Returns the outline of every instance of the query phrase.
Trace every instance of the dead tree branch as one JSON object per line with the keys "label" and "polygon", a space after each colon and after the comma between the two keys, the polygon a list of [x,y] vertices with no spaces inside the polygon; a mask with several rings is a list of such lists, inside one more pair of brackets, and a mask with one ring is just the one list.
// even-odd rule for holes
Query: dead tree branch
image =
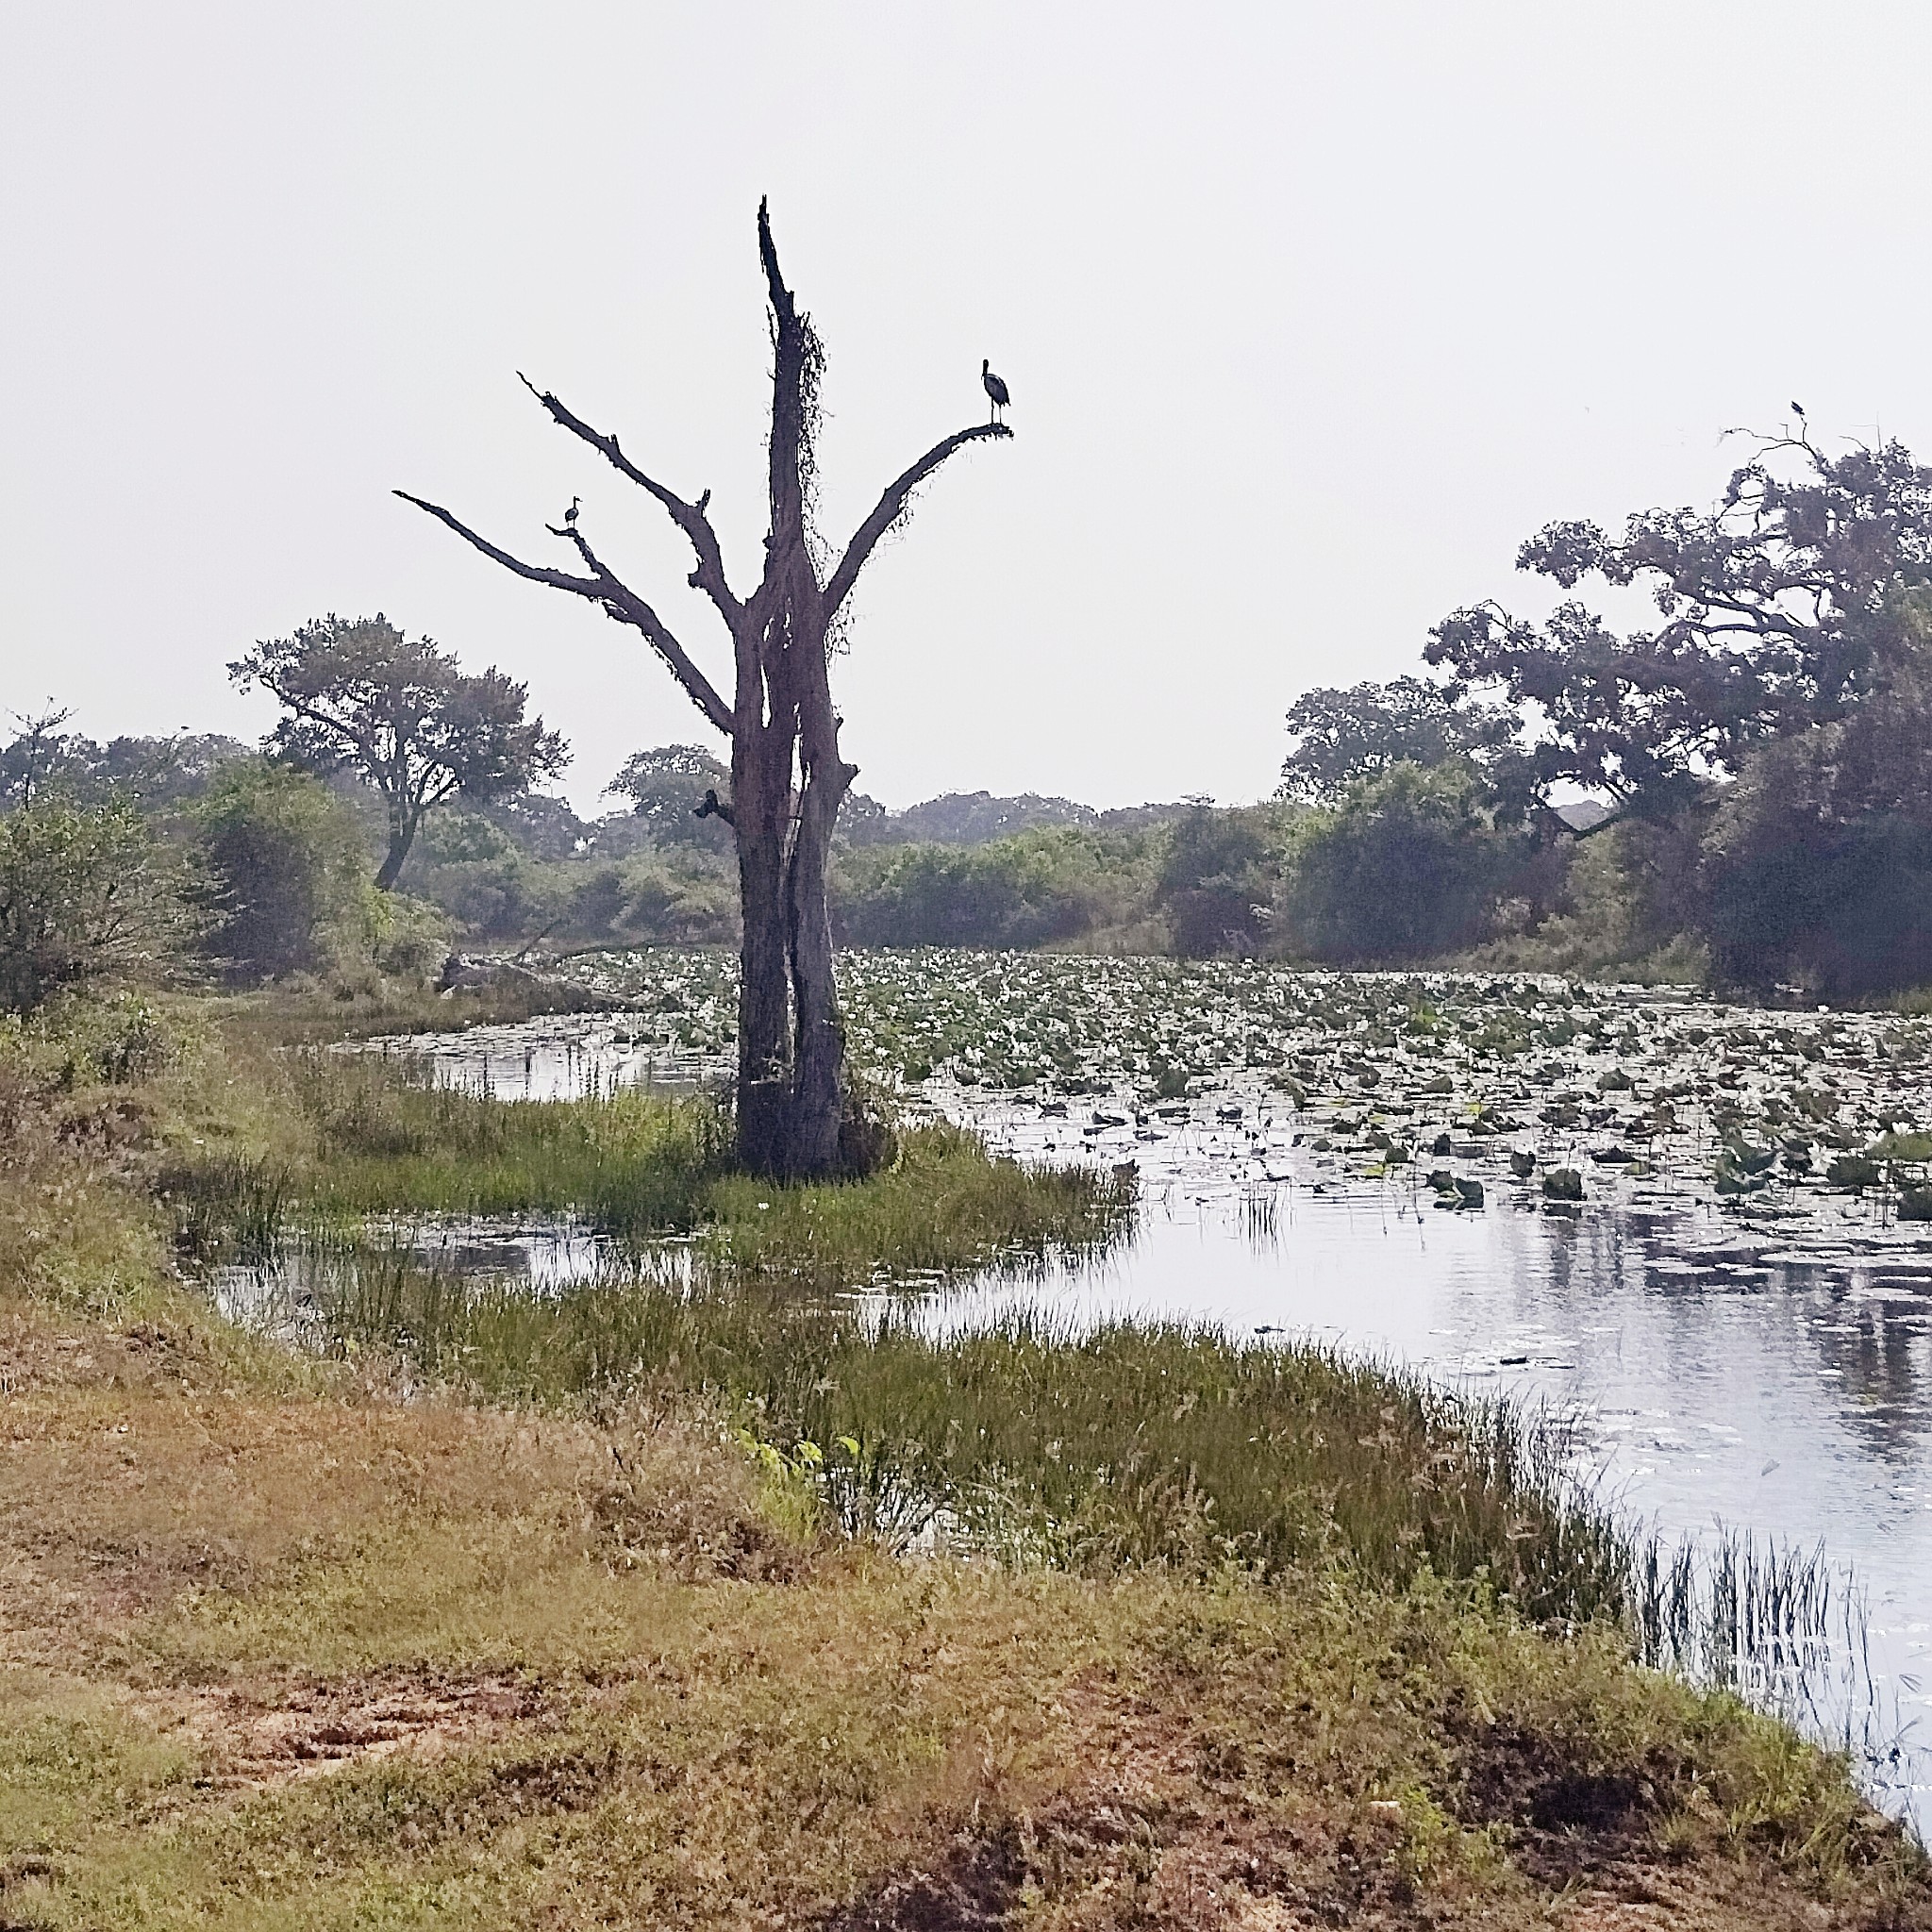
{"label": "dead tree branch", "polygon": [[392,492],[438,520],[488,558],[525,579],[568,591],[599,605],[608,615],[638,629],[677,679],[683,689],[716,729],[728,736],[732,729],[732,710],[652,608],[598,561],[585,541],[572,534],[578,551],[596,575],[587,578],[525,562],[471,529],[444,508],[399,489]]}
{"label": "dead tree branch", "polygon": [[557,424],[600,452],[615,468],[656,498],[691,541],[698,564],[687,581],[706,593],[729,624],[734,623],[741,607],[725,579],[719,541],[707,514],[709,491],[692,504],[636,466],[622,451],[615,434],[602,434],[579,418],[552,392],[540,390],[519,372],[519,377]]}
{"label": "dead tree branch", "polygon": [[877,504],[849,542],[825,589],[825,609],[828,617],[839,609],[876,544],[906,513],[911,493],[957,451],[972,441],[1012,437],[1012,429],[1002,424],[983,424],[957,432],[930,449],[884,491]]}

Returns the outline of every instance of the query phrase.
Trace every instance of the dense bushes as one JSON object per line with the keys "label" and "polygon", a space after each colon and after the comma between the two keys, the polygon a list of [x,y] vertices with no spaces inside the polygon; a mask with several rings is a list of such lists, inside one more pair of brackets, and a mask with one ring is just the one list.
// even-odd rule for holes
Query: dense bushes
{"label": "dense bushes", "polygon": [[193,924],[179,891],[180,867],[139,814],[125,801],[85,806],[45,794],[0,818],[0,1010],[32,1011],[58,991],[96,982],[150,976],[180,956]]}
{"label": "dense bushes", "polygon": [[1188,958],[1253,953],[1260,947],[1273,922],[1282,858],[1280,825],[1269,810],[1219,810],[1201,806],[1172,828],[1159,875],[1157,899],[1168,915],[1173,951]]}
{"label": "dense bushes", "polygon": [[1758,990],[1783,980],[1833,999],[1889,992],[1932,982],[1932,606],[1922,593],[1893,606],[1894,630],[1877,658],[1870,691],[1845,717],[1774,740],[1748,757],[1713,813],[1704,855],[1705,920],[1716,970],[1728,982]]}
{"label": "dense bushes", "polygon": [[1496,827],[1480,777],[1468,766],[1400,764],[1351,787],[1340,806],[1309,815],[1295,833],[1283,905],[1288,941],[1291,949],[1332,963],[1405,962],[1436,957],[1477,943],[1491,934],[1499,900],[1530,853],[1525,840]]}
{"label": "dense bushes", "polygon": [[1022,947],[1067,941],[1150,916],[1158,841],[1149,833],[1104,834],[1074,828],[1039,829],[970,848],[929,845],[874,848],[845,855],[834,878],[834,924],[843,941],[858,944]]}
{"label": "dense bushes", "polygon": [[244,983],[314,970],[358,923],[367,861],[366,841],[353,813],[319,779],[253,758],[228,767],[192,809],[191,822],[207,868],[207,895],[213,916],[208,949],[226,976]]}
{"label": "dense bushes", "polygon": [[728,851],[714,850],[718,820],[702,821],[697,841],[685,836],[682,823],[667,814],[661,825],[642,812],[605,822],[579,834],[580,850],[558,852],[556,841],[538,838],[502,808],[488,814],[453,808],[425,825],[403,878],[409,890],[441,907],[472,940],[489,944],[520,944],[542,935],[555,945],[601,945],[730,943],[737,936],[736,869]]}
{"label": "dense bushes", "polygon": [[1829,727],[1770,746],[1757,757],[1718,810],[1707,845],[1707,924],[1716,971],[1724,981],[1757,990],[1790,981],[1835,1000],[1932,983],[1932,816],[1899,798],[1871,801],[1866,810],[1845,797],[1844,728]]}

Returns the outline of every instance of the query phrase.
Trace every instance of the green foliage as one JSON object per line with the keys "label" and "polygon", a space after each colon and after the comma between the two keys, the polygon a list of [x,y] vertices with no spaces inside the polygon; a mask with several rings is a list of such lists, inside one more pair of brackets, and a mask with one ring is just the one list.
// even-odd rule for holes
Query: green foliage
{"label": "green foliage", "polygon": [[1289,711],[1286,723],[1295,744],[1283,765],[1280,795],[1307,804],[1339,805],[1351,787],[1406,763],[1430,768],[1453,762],[1493,758],[1513,738],[1517,719],[1512,709],[1473,702],[1449,687],[1405,675],[1384,684],[1364,682],[1345,690],[1324,687],[1305,693]]}
{"label": "green foliage", "polygon": [[38,795],[57,793],[74,803],[99,805],[117,797],[134,801],[150,809],[198,794],[221,766],[250,754],[242,743],[217,734],[176,733],[165,738],[120,737],[104,744],[63,729],[73,714],[54,707],[22,722],[18,732],[0,748],[0,810],[31,804]]}
{"label": "green foliage", "polygon": [[722,867],[712,867],[676,849],[667,852],[642,851],[619,860],[581,867],[574,877],[565,925],[578,943],[658,944],[689,945],[727,943],[736,941],[739,916],[735,877]]}
{"label": "green foliage", "polygon": [[1516,619],[1492,603],[1457,609],[1433,630],[1425,660],[1451,668],[1461,686],[1499,689],[1511,708],[1534,705],[1545,726],[1528,756],[1540,779],[1568,778],[1618,794],[1645,815],[1673,818],[1712,774],[1735,774],[1753,746],[1840,721],[1860,708],[1906,631],[1899,593],[1932,585],[1932,475],[1897,441],[1827,457],[1805,434],[1765,443],[1735,472],[1711,511],[1658,508],[1632,513],[1620,539],[1587,522],[1553,523],[1523,544],[1517,562],[1571,591],[1591,575],[1619,589],[1641,582],[1654,592],[1659,625],[1621,638],[1580,601],[1565,601],[1542,625]]}
{"label": "green foliage", "polygon": [[1869,691],[1848,716],[1787,736],[1751,754],[1715,815],[1705,854],[1706,924],[1718,971],[1725,980],[1756,989],[1792,980],[1833,1000],[1889,992],[1932,981],[1932,597],[1919,591],[1895,598],[1887,606],[1889,637],[1874,656]]}
{"label": "green foliage", "polygon": [[1676,824],[1625,817],[1569,845],[1546,850],[1531,861],[1531,870],[1547,869],[1556,875],[1543,913],[1505,901],[1503,932],[1474,952],[1471,964],[1506,972],[1580,974],[1642,983],[1703,984],[1709,973],[1708,953],[1700,936],[1707,913],[1702,899],[1700,831],[1704,814],[1694,812]]}
{"label": "green foliage", "polygon": [[1284,901],[1287,943],[1293,949],[1331,962],[1407,961],[1441,956],[1487,938],[1499,899],[1526,855],[1524,842],[1495,826],[1484,783],[1471,767],[1402,764],[1353,787],[1339,807],[1311,816],[1295,835]]}
{"label": "green foliage", "polygon": [[1066,798],[1038,794],[996,795],[982,790],[969,793],[948,792],[893,813],[863,794],[848,793],[839,823],[839,835],[851,844],[912,844],[979,845],[1037,829],[1066,827],[1115,832],[1141,830],[1186,816],[1187,806],[1153,804],[1102,810]]}
{"label": "green foliage", "polygon": [[0,1294],[25,1291],[59,1305],[124,1313],[154,1296],[162,1270],[161,1226],[139,1185],[147,1121],[145,1086],[167,1074],[188,1048],[184,1033],[146,994],[72,989],[49,999],[30,1013],[0,1013]]}
{"label": "green foliage", "polygon": [[[499,818],[454,806],[428,821],[416,842],[406,876],[409,889],[441,908],[472,940],[488,943],[525,942],[541,936],[552,945],[729,944],[738,937],[736,873],[728,858],[691,843],[658,841],[634,819],[606,820],[596,829],[591,850],[570,858],[542,857]],[[637,842],[626,849],[626,838],[635,831]]]}
{"label": "green foliage", "polygon": [[209,951],[231,981],[249,983],[319,970],[349,950],[364,936],[367,851],[360,826],[349,808],[315,777],[259,758],[226,768],[189,813],[206,870],[213,924],[208,941]]}
{"label": "green foliage", "polygon": [[716,812],[697,817],[697,808],[708,790],[728,805],[730,793],[729,767],[699,746],[670,745],[638,752],[626,760],[606,791],[630,800],[634,821],[659,845],[691,846],[724,855],[734,848],[730,824]]}
{"label": "green foliage", "polygon": [[450,927],[440,908],[400,893],[379,893],[365,886],[360,895],[360,941],[376,974],[408,983],[420,983],[437,976],[450,955]]}
{"label": "green foliage", "polygon": [[869,848],[844,854],[834,875],[834,926],[848,942],[859,944],[1025,947],[1065,941],[1146,914],[1152,894],[1156,834],[1102,834],[1076,828],[1050,828],[966,848],[928,845]]}
{"label": "green foliage", "polygon": [[44,791],[31,803],[0,818],[0,1010],[31,1011],[58,991],[115,980],[152,980],[178,962],[195,924],[181,896],[180,867],[132,807],[123,800],[90,807]]}
{"label": "green foliage", "polygon": [[1170,915],[1174,950],[1185,958],[1255,953],[1268,931],[1280,875],[1280,829],[1268,810],[1216,811],[1202,806],[1174,826],[1158,882],[1157,901]]}
{"label": "green foliage", "polygon": [[383,891],[393,887],[425,815],[459,790],[475,800],[501,797],[561,772],[570,756],[561,735],[525,716],[527,689],[493,668],[475,675],[461,673],[455,658],[426,638],[411,641],[379,613],[373,619],[317,618],[286,639],[261,642],[227,669],[242,690],[259,682],[289,709],[271,741],[285,759],[320,774],[353,768],[382,796],[389,823],[389,849],[375,880]]}

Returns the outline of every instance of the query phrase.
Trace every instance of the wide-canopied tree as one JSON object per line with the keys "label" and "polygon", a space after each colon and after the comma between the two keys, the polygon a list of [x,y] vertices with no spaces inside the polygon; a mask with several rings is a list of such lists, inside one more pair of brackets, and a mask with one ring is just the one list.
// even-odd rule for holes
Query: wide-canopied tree
{"label": "wide-canopied tree", "polygon": [[722,801],[730,797],[729,767],[700,745],[675,744],[643,749],[629,757],[606,790],[606,794],[629,800],[633,817],[657,843],[724,850],[730,845],[730,828],[724,815]]}
{"label": "wide-canopied tree", "polygon": [[383,799],[389,828],[388,847],[374,883],[384,891],[395,885],[425,815],[459,791],[477,803],[512,794],[564,770],[570,757],[563,738],[538,719],[525,719],[527,688],[492,667],[478,675],[464,674],[454,656],[426,638],[409,640],[379,612],[375,618],[313,620],[287,639],[258,643],[227,670],[242,690],[259,682],[288,711],[267,744],[290,762],[320,774],[353,768]]}
{"label": "wide-canopied tree", "polygon": [[1589,522],[1553,523],[1523,544],[1516,563],[1572,591],[1588,577],[1650,591],[1659,622],[1622,635],[1579,599],[1565,600],[1542,624],[1515,617],[1493,601],[1456,610],[1435,628],[1424,658],[1450,670],[1459,689],[1496,689],[1511,705],[1528,708],[1537,732],[1530,752],[1542,780],[1569,779],[1607,791],[1641,814],[1670,817],[1706,778],[1734,774],[1753,746],[1844,718],[1885,681],[1901,642],[1900,594],[1932,583],[1932,474],[1896,441],[1828,455],[1802,424],[1795,435],[1762,440],[1711,509],[1655,508],[1631,514],[1620,538]]}
{"label": "wide-canopied tree", "polygon": [[657,502],[690,541],[695,564],[688,581],[710,602],[731,641],[732,673],[727,699],[648,601],[618,577],[594,548],[574,508],[551,532],[575,553],[572,569],[540,567],[498,547],[440,506],[398,491],[498,564],[524,577],[584,598],[641,634],[711,727],[730,741],[730,797],[717,804],[735,832],[742,921],[736,1127],[738,1159],[751,1172],[774,1178],[825,1176],[864,1167],[870,1138],[848,1110],[845,1062],[825,891],[833,829],[858,768],[843,760],[829,679],[829,650],[858,575],[881,539],[902,520],[918,487],[968,442],[1011,436],[1003,422],[976,423],[940,441],[892,481],[843,548],[822,550],[809,522],[823,346],[781,273],[765,204],[757,222],[773,349],[767,529],[760,580],[744,594],[732,588],[708,512],[709,491],[689,501],[629,458],[614,435],[591,427],[551,392],[531,390],[549,415]]}

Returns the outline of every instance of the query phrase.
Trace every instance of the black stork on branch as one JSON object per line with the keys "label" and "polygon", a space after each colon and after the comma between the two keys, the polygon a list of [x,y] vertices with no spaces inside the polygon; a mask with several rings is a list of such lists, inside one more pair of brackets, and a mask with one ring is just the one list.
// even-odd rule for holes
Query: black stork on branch
{"label": "black stork on branch", "polygon": [[991,404],[990,419],[996,422],[1000,411],[1009,405],[1010,397],[1008,386],[1003,378],[991,371],[989,358],[982,358],[982,383]]}

